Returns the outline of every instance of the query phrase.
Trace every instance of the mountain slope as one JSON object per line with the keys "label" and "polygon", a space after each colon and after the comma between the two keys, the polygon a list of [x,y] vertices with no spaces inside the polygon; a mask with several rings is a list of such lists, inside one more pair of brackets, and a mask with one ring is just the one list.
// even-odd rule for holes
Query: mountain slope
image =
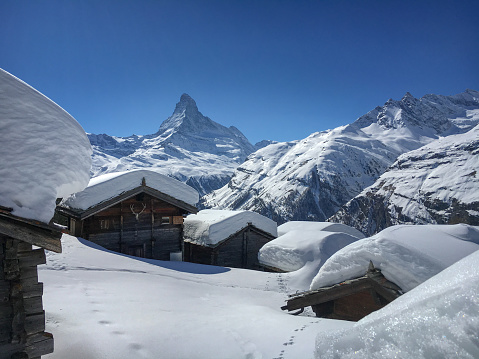
{"label": "mountain slope", "polygon": [[465,223],[479,226],[479,125],[467,133],[441,138],[419,149],[401,155],[393,165],[370,187],[366,189],[340,209],[330,220],[350,225],[369,235],[376,233],[389,226],[397,224],[422,224],[431,223],[438,224]]}
{"label": "mountain slope", "polygon": [[207,207],[254,210],[281,223],[290,220],[312,220],[323,221],[338,211],[341,206],[361,192],[364,188],[371,185],[395,160],[401,154],[418,148],[440,137],[465,132],[479,122],[479,92],[470,90],[454,96],[427,95],[418,100],[408,93],[399,101],[390,100],[361,117],[351,125],[313,134],[304,140],[274,144],[261,149],[250,155],[244,163],[238,167],[229,183],[225,186],[203,197],[202,204]]}
{"label": "mountain slope", "polygon": [[162,123],[157,133],[145,136],[114,137],[103,134],[99,135],[92,134],[88,135],[94,151],[92,169],[92,175],[97,176],[101,174],[140,168],[147,168],[178,179],[194,187],[202,195],[220,187],[227,183],[236,167],[254,150],[253,146],[237,128],[233,127],[228,128],[213,121],[200,113],[194,100],[188,94],[183,94],[172,115]]}

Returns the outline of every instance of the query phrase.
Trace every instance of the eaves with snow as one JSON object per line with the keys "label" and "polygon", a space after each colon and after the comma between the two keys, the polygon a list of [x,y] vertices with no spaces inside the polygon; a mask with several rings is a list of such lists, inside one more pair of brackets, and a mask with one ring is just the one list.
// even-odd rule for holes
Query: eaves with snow
{"label": "eaves with snow", "polygon": [[355,242],[343,248],[330,257],[322,267],[311,283],[311,290],[329,286],[364,275],[371,260],[387,279],[397,285],[405,292],[409,291],[469,254],[479,250],[479,227],[462,224],[456,225],[398,225],[387,228],[375,235]]}
{"label": "eaves with snow", "polygon": [[198,212],[198,214],[189,215],[184,222],[184,241],[198,245],[214,247],[226,240],[234,234],[251,225],[277,238],[277,224],[272,220],[257,213],[250,211],[242,211],[214,210],[210,209]]}
{"label": "eaves with snow", "polygon": [[56,199],[81,190],[86,186],[90,177],[91,158],[92,150],[88,139],[83,129],[73,117],[51,100],[24,82],[0,68],[0,179],[0,205],[11,209],[14,215],[47,223],[54,215]]}
{"label": "eaves with snow", "polygon": [[145,170],[132,170],[130,171],[111,173],[99,176],[91,179],[86,189],[62,200],[60,207],[71,209],[73,212],[84,213],[92,209],[108,204],[112,205],[123,200],[124,195],[129,198],[137,194],[137,192],[144,192],[149,190],[160,195],[162,199],[192,212],[196,212],[195,204],[199,201],[199,195],[197,191],[189,186],[175,179],[153,171]]}

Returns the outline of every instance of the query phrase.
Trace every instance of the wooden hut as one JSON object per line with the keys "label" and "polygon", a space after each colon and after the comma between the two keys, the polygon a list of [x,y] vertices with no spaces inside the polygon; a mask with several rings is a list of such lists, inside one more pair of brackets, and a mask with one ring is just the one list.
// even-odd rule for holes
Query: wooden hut
{"label": "wooden hut", "polygon": [[38,282],[37,265],[46,264],[45,249],[61,253],[61,232],[57,229],[40,222],[18,217],[11,214],[11,209],[0,207],[0,358],[40,358],[43,354],[53,353],[53,336],[45,331],[45,315],[42,302],[43,284]]}
{"label": "wooden hut", "polygon": [[254,212],[246,211],[204,210],[195,215],[188,216],[185,221],[183,257],[185,261],[197,263],[229,267],[253,269],[263,269],[258,259],[259,249],[268,242],[277,237],[277,226],[275,222]]}
{"label": "wooden hut", "polygon": [[103,182],[101,178],[83,191],[60,203],[57,207],[57,213],[65,218],[70,234],[87,239],[108,249],[133,256],[164,260],[168,260],[175,255],[181,258],[183,222],[183,217],[190,213],[196,213],[198,209],[193,205],[198,199],[198,193],[190,187],[178,181],[154,172],[141,170],[121,173]]}
{"label": "wooden hut", "polygon": [[298,314],[302,312],[305,307],[311,306],[317,317],[321,317],[353,321],[357,321],[369,314],[383,307],[401,295],[402,291],[398,286],[388,280],[382,275],[381,271],[375,268],[371,261],[368,271],[364,276],[346,281],[332,286],[292,295],[287,301],[287,305],[282,307],[283,310],[294,311],[300,311],[293,314]]}

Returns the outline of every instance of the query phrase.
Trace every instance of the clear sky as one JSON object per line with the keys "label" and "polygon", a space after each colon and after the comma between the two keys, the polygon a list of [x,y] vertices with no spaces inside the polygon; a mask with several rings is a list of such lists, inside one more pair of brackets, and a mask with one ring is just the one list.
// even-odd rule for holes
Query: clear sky
{"label": "clear sky", "polygon": [[399,100],[408,91],[418,98],[428,93],[451,95],[471,88],[479,91],[479,1],[337,0],[319,1],[247,0],[148,1],[144,0],[50,0],[0,0],[0,67],[25,81],[52,99],[74,116],[86,131],[121,136],[149,134],[156,132],[163,120],[170,116],[182,93],[187,93],[195,99],[201,113],[226,126],[233,125],[240,129],[252,143],[265,139],[284,141],[306,138],[311,133],[347,124],[391,98]]}

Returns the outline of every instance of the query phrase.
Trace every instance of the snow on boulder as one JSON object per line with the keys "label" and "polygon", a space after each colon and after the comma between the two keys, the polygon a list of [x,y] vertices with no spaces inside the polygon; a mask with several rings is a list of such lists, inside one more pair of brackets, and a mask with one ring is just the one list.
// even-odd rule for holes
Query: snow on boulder
{"label": "snow on boulder", "polygon": [[269,242],[260,249],[259,256],[260,263],[266,266],[273,267],[288,272],[294,271],[300,269],[308,262],[315,262],[316,273],[326,260],[333,254],[340,249],[364,237],[362,233],[346,225],[323,222],[307,222],[295,221],[293,222],[288,222],[278,227],[278,231],[279,237]]}
{"label": "snow on boulder", "polygon": [[371,260],[375,267],[381,270],[384,276],[407,292],[464,257],[479,249],[479,227],[462,224],[455,225],[401,225],[390,227],[371,237],[363,239],[343,248],[330,257],[313,280],[310,289],[312,290],[339,283],[345,280],[362,276],[366,271]]}
{"label": "snow on boulder", "polygon": [[352,328],[318,335],[316,343],[316,358],[423,358],[479,358],[479,342],[477,338],[479,331],[479,299],[477,293],[479,286],[479,250],[452,265],[380,310],[372,313],[358,322]]}
{"label": "snow on boulder", "polygon": [[195,244],[205,246],[215,246],[234,234],[246,227],[250,223],[255,227],[275,237],[277,236],[277,224],[272,220],[257,213],[249,211],[210,210],[203,210],[195,214],[189,215],[184,222],[184,235],[185,241]]}
{"label": "snow on boulder", "polygon": [[183,202],[193,206],[198,202],[199,198],[198,192],[189,186],[173,178],[148,170],[132,170],[130,171],[111,173],[99,176],[91,179],[86,189],[71,196],[63,200],[61,205],[67,207],[85,210],[96,205],[113,198],[127,191],[141,186],[144,178],[147,186]]}
{"label": "snow on boulder", "polygon": [[72,116],[51,100],[19,79],[0,68],[0,158],[2,159],[0,169],[0,205],[13,209],[12,214],[48,223],[53,216],[57,198],[67,196],[84,188],[88,184],[92,150],[85,132]]}

